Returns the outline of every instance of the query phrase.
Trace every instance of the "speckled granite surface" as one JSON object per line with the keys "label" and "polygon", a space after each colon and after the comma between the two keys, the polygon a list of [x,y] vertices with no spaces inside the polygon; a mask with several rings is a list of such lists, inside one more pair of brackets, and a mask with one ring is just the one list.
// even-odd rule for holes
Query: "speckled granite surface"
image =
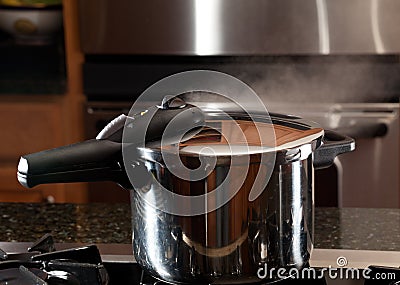
{"label": "speckled granite surface", "polygon": [[128,204],[109,205],[105,204],[90,204],[86,205],[66,204],[30,204],[8,203],[0,203],[0,241],[10,241],[29,242],[34,241],[46,233],[51,232],[56,242],[110,243],[131,243],[131,215],[130,208]]}
{"label": "speckled granite surface", "polygon": [[351,249],[378,250],[400,251],[400,209],[382,209],[352,208],[316,208],[315,215],[315,248]]}
{"label": "speckled granite surface", "polygon": [[[130,208],[128,204],[90,204],[86,205],[64,204],[34,204],[0,203],[0,241],[32,242],[50,231],[57,242],[108,243],[124,243],[129,244],[131,240]],[[381,250],[400,251],[400,209],[373,209],[345,208],[341,209],[333,208],[317,208],[315,212],[315,248]]]}

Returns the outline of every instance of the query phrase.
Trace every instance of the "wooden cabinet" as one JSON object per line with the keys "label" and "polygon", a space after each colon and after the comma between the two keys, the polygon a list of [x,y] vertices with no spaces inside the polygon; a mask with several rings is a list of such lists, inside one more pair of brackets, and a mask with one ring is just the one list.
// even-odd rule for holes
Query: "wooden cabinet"
{"label": "wooden cabinet", "polygon": [[23,154],[42,150],[47,148],[51,148],[62,144],[63,140],[63,127],[61,121],[61,108],[60,104],[49,102],[25,102],[0,102],[0,121],[2,124],[2,130],[0,154],[0,161],[7,163],[17,163],[16,158]]}
{"label": "wooden cabinet", "polygon": [[[2,127],[0,139],[0,202],[40,202],[44,201],[55,202],[70,202],[83,203],[87,201],[87,185],[82,183],[41,185],[30,189],[23,188],[18,182],[16,176],[18,162],[21,155],[72,143],[83,139],[83,107],[85,100],[82,89],[81,65],[83,61],[83,55],[80,49],[77,8],[77,0],[66,0],[63,4],[64,23],[63,42],[63,48],[61,63],[65,64],[65,71],[64,80],[66,84],[64,94],[1,94],[0,99],[0,120]],[[35,67],[31,67],[34,73]]]}
{"label": "wooden cabinet", "polygon": [[39,100],[34,101],[26,94],[21,101],[21,97],[16,97],[20,100],[14,100],[7,96],[6,99],[0,97],[0,120],[2,123],[2,134],[0,140],[0,202],[85,202],[87,194],[86,185],[82,184],[73,184],[69,185],[63,184],[40,185],[31,189],[26,189],[19,184],[16,177],[17,166],[20,156],[30,153],[61,146],[68,143],[70,135],[69,132],[70,119],[68,112],[70,108],[65,99],[64,95],[59,95],[34,97]]}
{"label": "wooden cabinet", "polygon": [[0,120],[2,123],[2,135],[0,141],[0,201],[5,202],[30,202],[53,201],[65,201],[62,189],[63,185],[47,185],[38,187],[31,190],[24,189],[18,182],[16,178],[16,173],[19,157],[25,154],[59,146],[63,143],[63,129],[61,116],[62,112],[61,104],[52,100],[42,100],[42,102],[29,102],[30,98],[26,96],[25,100],[21,101],[7,100],[0,101]]}

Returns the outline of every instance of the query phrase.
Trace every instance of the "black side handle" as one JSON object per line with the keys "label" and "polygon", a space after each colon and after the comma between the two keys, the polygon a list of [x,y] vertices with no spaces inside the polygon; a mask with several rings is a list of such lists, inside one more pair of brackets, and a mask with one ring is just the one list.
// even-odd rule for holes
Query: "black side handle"
{"label": "black side handle", "polygon": [[332,165],[336,157],[340,154],[353,151],[355,148],[355,140],[349,136],[343,135],[333,131],[329,130],[325,130],[325,132],[322,145],[315,150],[313,164],[316,169],[321,169],[326,168]]}
{"label": "black side handle", "polygon": [[123,168],[122,170],[121,143],[105,140],[99,140],[93,139],[87,141],[57,148],[26,155],[20,158],[17,175],[19,182],[26,187],[30,188],[40,184],[54,183],[75,182],[106,181],[113,181],[122,184],[125,180],[126,175]]}

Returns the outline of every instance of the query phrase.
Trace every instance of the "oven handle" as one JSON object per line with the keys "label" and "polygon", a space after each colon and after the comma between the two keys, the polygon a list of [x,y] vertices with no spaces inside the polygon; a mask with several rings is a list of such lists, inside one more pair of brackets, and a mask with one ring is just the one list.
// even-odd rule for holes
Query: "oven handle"
{"label": "oven handle", "polygon": [[340,126],[334,129],[336,131],[347,135],[358,139],[363,138],[371,138],[384,137],[388,132],[388,128],[389,130],[388,124],[384,122],[367,122],[365,123],[361,123],[357,126]]}

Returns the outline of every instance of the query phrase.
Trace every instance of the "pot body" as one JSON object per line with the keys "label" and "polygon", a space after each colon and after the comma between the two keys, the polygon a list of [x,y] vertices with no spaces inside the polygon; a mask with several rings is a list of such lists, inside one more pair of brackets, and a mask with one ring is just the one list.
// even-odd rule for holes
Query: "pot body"
{"label": "pot body", "polygon": [[279,275],[285,269],[302,268],[308,264],[313,242],[313,181],[314,169],[329,166],[337,155],[355,149],[354,140],[334,133],[329,135],[315,123],[295,117],[276,114],[270,117],[263,114],[252,116],[243,112],[211,112],[206,114],[191,104],[174,105],[168,100],[166,105],[132,115],[129,120],[124,116],[116,118],[100,133],[97,139],[21,157],[18,167],[18,181],[28,188],[42,183],[97,181],[111,180],[131,190],[131,195],[134,254],[138,263],[156,277],[169,282],[181,283],[242,284],[266,278],[274,279],[273,268]]}
{"label": "pot body", "polygon": [[[131,198],[134,254],[137,261],[143,268],[156,277],[169,282],[187,283],[200,282],[215,284],[233,281],[243,283],[259,281],[260,273],[265,277],[274,279],[274,274],[267,273],[259,268],[284,268],[288,271],[292,267],[301,268],[307,265],[313,245],[313,177],[314,173],[313,151],[318,143],[314,141],[297,148],[278,152],[271,176],[261,194],[254,201],[249,201],[249,193],[257,172],[268,166],[261,164],[255,159],[251,159],[246,178],[237,194],[220,208],[208,213],[192,216],[180,216],[167,213],[155,208],[146,201],[141,190],[131,190]],[[162,185],[181,195],[199,195],[220,184],[232,166],[224,163],[218,163],[212,172],[204,179],[197,181],[183,181],[175,176],[154,158],[145,160],[146,167]],[[149,195],[155,200],[162,199],[156,188],[147,186],[145,195]]]}

